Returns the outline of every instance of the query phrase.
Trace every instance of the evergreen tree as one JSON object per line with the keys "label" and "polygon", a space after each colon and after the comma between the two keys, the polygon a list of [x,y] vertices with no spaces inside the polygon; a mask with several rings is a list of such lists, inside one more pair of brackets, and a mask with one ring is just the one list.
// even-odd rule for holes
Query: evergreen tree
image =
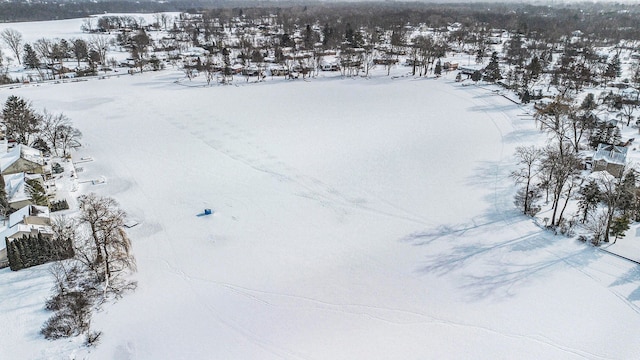
{"label": "evergreen tree", "polygon": [[224,66],[222,73],[223,73],[222,82],[223,84],[227,84],[231,82],[232,78],[233,70],[231,66],[231,59],[230,61],[231,50],[225,47],[222,51]]}
{"label": "evergreen tree", "polygon": [[633,210],[635,206],[636,200],[636,191],[637,175],[635,171],[632,169],[624,173],[624,176],[620,184],[616,189],[619,194],[617,204],[618,209],[623,212],[624,215],[628,217]]}
{"label": "evergreen tree", "polygon": [[21,269],[22,267],[21,258],[20,260],[19,255],[16,249],[16,245],[11,242],[6,238],[4,239],[6,246],[7,252],[7,256],[11,270],[14,271]]}
{"label": "evergreen tree", "polygon": [[601,195],[599,187],[596,181],[592,179],[584,186],[579,190],[578,195],[578,207],[582,217],[581,222],[585,223],[589,214],[593,212],[597,207],[601,199]]}
{"label": "evergreen tree", "polygon": [[49,204],[48,198],[45,190],[40,182],[36,179],[30,179],[26,180],[27,185],[26,189],[30,196],[33,204],[43,206],[48,206]]}
{"label": "evergreen tree", "polygon": [[481,80],[482,77],[482,73],[480,71],[476,71],[471,75],[471,79],[476,83]]}
{"label": "evergreen tree", "polygon": [[499,65],[498,54],[497,52],[493,52],[489,63],[484,70],[484,79],[485,81],[494,83],[502,78],[500,71]]}
{"label": "evergreen tree", "polygon": [[31,46],[31,45],[27,43],[27,44],[24,45],[23,54],[23,62],[26,67],[31,69],[35,69],[39,67],[40,65],[40,60],[38,56]]}
{"label": "evergreen tree", "polygon": [[85,60],[88,56],[88,47],[86,42],[82,39],[76,39],[73,43],[73,52],[75,59],[76,57],[78,68],[80,65],[80,61]]}
{"label": "evergreen tree", "polygon": [[593,93],[588,93],[586,97],[583,100],[580,106],[580,110],[587,111],[592,111],[596,109],[597,107],[597,102],[595,101],[595,97]]}
{"label": "evergreen tree", "polygon": [[476,58],[475,60],[477,64],[480,64],[484,62],[484,58],[486,49],[485,49],[484,45],[480,45],[477,50],[476,53]]}
{"label": "evergreen tree", "polygon": [[5,182],[3,176],[0,175],[0,215],[4,218],[6,218],[11,210],[8,201],[5,186],[6,188]]}
{"label": "evergreen tree", "polygon": [[621,65],[620,60],[618,55],[616,54],[608,64],[603,74],[603,78],[604,77],[607,79],[613,80],[621,75]]}
{"label": "evergreen tree", "polygon": [[442,73],[442,67],[440,59],[437,60],[434,70],[434,74],[439,77]]}
{"label": "evergreen tree", "polygon": [[310,50],[308,49],[313,49],[313,47],[315,43],[318,39],[317,35],[313,29],[312,29],[311,25],[307,24],[303,35],[303,40],[305,49]]}
{"label": "evergreen tree", "polygon": [[618,217],[615,217],[612,221],[610,228],[610,235],[614,236],[614,245],[618,238],[624,236],[625,232],[629,229],[630,219],[626,216],[622,216]]}
{"label": "evergreen tree", "polygon": [[511,40],[507,44],[506,55],[508,60],[510,64],[514,65],[518,65],[522,66],[524,61],[524,54],[523,47],[522,34],[517,33],[512,36]]}
{"label": "evergreen tree", "polygon": [[353,46],[354,40],[354,31],[352,28],[350,23],[347,23],[344,37],[346,42],[347,42]]}
{"label": "evergreen tree", "polygon": [[7,99],[2,111],[2,116],[6,129],[7,136],[14,139],[20,143],[30,145],[31,136],[37,133],[41,122],[41,116],[34,111],[30,103],[23,99],[14,95],[10,95]]}
{"label": "evergreen tree", "polygon": [[333,32],[334,34],[333,28],[330,27],[328,23],[325,23],[325,24],[322,30],[322,43],[325,48],[327,48],[333,46],[334,41],[333,40]]}
{"label": "evergreen tree", "polygon": [[542,71],[542,65],[538,57],[534,56],[531,61],[526,67],[526,69],[528,73],[528,77],[533,80],[537,79],[541,73]]}
{"label": "evergreen tree", "polygon": [[611,135],[609,143],[616,145],[620,143],[621,139],[621,131],[619,127],[615,126],[612,127]]}

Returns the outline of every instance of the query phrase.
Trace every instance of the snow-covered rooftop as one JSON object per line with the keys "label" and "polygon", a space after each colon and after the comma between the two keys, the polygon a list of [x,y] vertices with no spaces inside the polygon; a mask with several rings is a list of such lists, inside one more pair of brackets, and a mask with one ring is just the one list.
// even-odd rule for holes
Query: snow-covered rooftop
{"label": "snow-covered rooftop", "polygon": [[50,215],[49,208],[45,206],[27,205],[16,211],[9,216],[9,228],[19,223],[23,222],[25,218],[32,217],[38,217],[46,219],[49,219]]}
{"label": "snow-covered rooftop", "polygon": [[26,185],[27,185],[26,180],[35,179],[42,179],[42,176],[39,174],[33,174],[18,173],[14,174],[4,175],[3,176],[5,183],[5,189],[9,203],[13,203],[21,201],[30,199],[31,197],[28,192]]}
{"label": "snow-covered rooftop", "polygon": [[626,159],[628,148],[626,147],[607,144],[600,143],[592,159],[595,161],[603,160],[611,164],[618,164],[623,165],[626,163]]}
{"label": "snow-covered rooftop", "polygon": [[0,155],[0,173],[3,172],[20,158],[42,165],[44,165],[45,162],[43,157],[41,151],[25,145],[23,144],[17,144],[17,145],[4,154]]}

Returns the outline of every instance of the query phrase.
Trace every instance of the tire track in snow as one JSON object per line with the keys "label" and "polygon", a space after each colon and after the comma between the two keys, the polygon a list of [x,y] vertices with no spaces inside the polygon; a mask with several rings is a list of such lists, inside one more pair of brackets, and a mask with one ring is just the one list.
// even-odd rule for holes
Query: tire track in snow
{"label": "tire track in snow", "polygon": [[[433,223],[416,214],[407,211],[398,206],[367,193],[368,196],[373,197],[380,202],[389,206],[399,212],[394,212],[366,205],[358,199],[353,199],[317,178],[308,175],[296,174],[296,170],[290,167],[273,155],[262,149],[257,149],[258,155],[253,158],[248,158],[244,155],[236,154],[232,151],[224,148],[220,141],[206,136],[207,129],[200,129],[196,126],[192,128],[174,120],[169,123],[179,129],[188,132],[207,146],[219,153],[231,159],[255,170],[271,176],[282,182],[287,182],[295,184],[301,187],[306,191],[294,194],[294,195],[319,202],[322,206],[330,208],[342,216],[346,213],[345,209],[358,210],[428,226],[434,225]],[[239,129],[237,125],[226,123],[233,130],[226,135],[238,132],[244,137],[253,136],[250,132]],[[256,148],[251,141],[244,141],[247,146]],[[234,135],[236,140],[240,140],[240,136]],[[267,162],[276,163],[270,167]],[[278,166],[282,169],[273,169]],[[201,126],[207,125],[200,122]]]}
{"label": "tire track in snow", "polygon": [[189,290],[193,296],[207,312],[216,322],[236,333],[241,336],[244,340],[278,358],[285,359],[289,359],[308,360],[309,358],[303,355],[283,348],[271,342],[264,339],[259,335],[247,329],[230,319],[226,319],[222,317],[223,312],[215,308],[208,299],[201,295],[193,284],[194,277],[190,276],[164,258],[148,258],[157,260],[165,264],[168,272],[177,276],[185,280],[184,283],[188,284]]}
{"label": "tire track in snow", "polygon": [[[192,276],[182,273],[186,279],[215,285],[256,302],[272,307],[306,309],[334,312],[347,315],[362,316],[389,324],[400,325],[432,324],[478,331],[513,339],[531,341],[580,357],[590,357],[594,359],[607,359],[607,357],[598,355],[559,344],[545,336],[537,334],[532,335],[509,333],[503,332],[489,327],[452,321],[423,313],[404,309],[353,303],[334,303],[310,297],[253,289],[219,281]],[[398,315],[403,317],[407,320],[398,320]],[[380,312],[377,315],[371,312]],[[291,300],[296,303],[290,303]]]}
{"label": "tire track in snow", "polygon": [[[636,305],[632,302],[624,295],[613,289],[609,286],[603,286],[605,289],[620,300],[633,311],[638,314],[640,314],[640,306]],[[599,285],[603,285],[602,280],[593,275],[589,273],[578,265],[570,261],[571,257],[567,258],[561,258],[562,261],[575,270],[581,273],[585,276]],[[610,257],[611,261],[617,261],[622,262],[627,260]],[[601,272],[607,275],[612,276],[606,272],[592,268],[589,268],[589,270]],[[556,254],[552,253],[548,250],[546,251],[559,258]],[[586,248],[592,251],[597,251],[594,249]]]}
{"label": "tire track in snow", "polygon": [[[283,359],[291,358],[295,359],[306,360],[306,358],[302,356],[280,348],[264,340],[230,320],[225,320],[215,308],[210,304],[199,294],[186,274],[179,268],[177,264],[173,264],[166,258],[149,257],[146,259],[153,259],[161,261],[167,267],[168,271],[183,278],[188,285],[190,290],[194,296],[208,312],[219,323],[237,333],[248,342],[255,345],[273,355]],[[127,164],[123,162],[123,166],[132,181],[131,185],[147,199],[153,199],[143,186],[142,188],[130,175],[131,171]],[[170,253],[177,253],[176,249],[162,222],[159,222],[160,230],[163,234],[163,243],[170,248]],[[151,217],[158,219],[163,218],[156,214]]]}

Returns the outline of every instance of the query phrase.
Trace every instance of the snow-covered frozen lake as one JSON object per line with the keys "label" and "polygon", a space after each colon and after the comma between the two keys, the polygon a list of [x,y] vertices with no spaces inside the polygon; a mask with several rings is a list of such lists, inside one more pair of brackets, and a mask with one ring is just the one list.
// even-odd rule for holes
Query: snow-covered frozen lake
{"label": "snow-covered frozen lake", "polygon": [[[130,216],[141,223],[130,231],[138,266],[139,289],[95,315],[91,327],[104,332],[101,344],[95,349],[78,349],[78,341],[48,342],[38,337],[36,327],[49,315],[21,288],[20,281],[33,282],[33,293],[45,299],[48,288],[45,266],[13,274],[7,269],[0,271],[0,292],[14,294],[0,300],[0,349],[12,358],[169,359],[259,359],[592,358],[638,358],[640,350],[636,329],[640,329],[640,272],[630,264],[563,237],[553,237],[519,214],[511,203],[515,189],[510,178],[515,147],[543,140],[518,106],[486,90],[453,82],[452,78],[422,79],[377,77],[357,80],[339,78],[215,87],[187,87],[173,82],[182,75],[170,71],[68,84],[46,84],[0,90],[0,101],[13,94],[32,100],[35,108],[65,113],[84,134],[84,146],[75,157],[91,156],[95,161],[83,165],[82,180],[105,176],[107,183],[79,189],[115,197]],[[212,208],[214,216],[197,217],[204,208]],[[16,325],[25,318],[29,325]]]}

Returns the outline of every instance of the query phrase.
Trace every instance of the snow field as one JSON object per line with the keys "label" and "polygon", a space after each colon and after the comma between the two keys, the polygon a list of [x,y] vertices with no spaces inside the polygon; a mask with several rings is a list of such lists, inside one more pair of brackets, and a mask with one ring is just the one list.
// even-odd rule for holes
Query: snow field
{"label": "snow field", "polygon": [[[106,185],[82,184],[80,191],[112,196],[141,224],[129,230],[138,264],[138,290],[96,314],[91,327],[104,332],[102,343],[95,349],[74,348],[78,342],[41,340],[32,325],[1,333],[0,346],[21,358],[158,359],[295,359],[554,358],[573,359],[636,358],[640,351],[633,329],[640,328],[639,274],[633,266],[566,238],[551,236],[513,210],[512,155],[516,146],[541,140],[532,122],[518,117],[523,110],[503,98],[474,87],[463,87],[449,79],[326,79],[207,88],[183,87],[172,82],[182,75],[170,71],[70,84],[46,84],[2,91],[2,100],[11,93],[32,100],[36,108],[65,113],[84,134],[84,146],[75,157],[93,156],[79,177],[89,179],[106,176]],[[47,317],[32,297],[0,301],[0,323],[15,323],[21,311],[38,314],[29,321],[40,323]],[[40,267],[28,273],[0,271],[0,280],[13,287],[41,271]],[[47,282],[37,277],[39,298],[47,297]],[[214,209],[214,216],[196,217],[205,207]]]}

